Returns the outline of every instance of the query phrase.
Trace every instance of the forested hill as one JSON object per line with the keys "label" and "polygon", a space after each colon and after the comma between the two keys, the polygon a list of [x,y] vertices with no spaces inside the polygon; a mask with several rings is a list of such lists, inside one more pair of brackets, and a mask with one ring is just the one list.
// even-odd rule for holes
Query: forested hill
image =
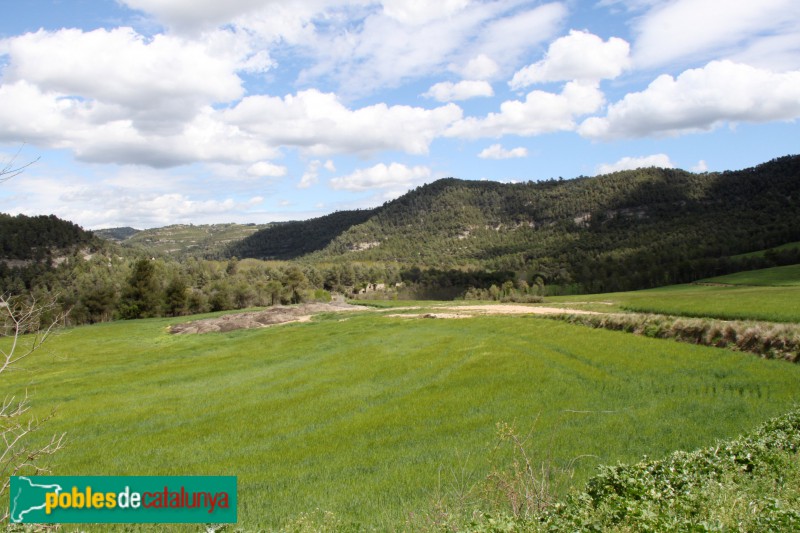
{"label": "forested hill", "polygon": [[86,231],[74,223],[60,219],[53,215],[28,217],[24,215],[13,216],[0,213],[0,259],[11,260],[25,260],[41,261],[49,258],[54,255],[60,255],[63,251],[94,244],[98,242],[91,232]]}
{"label": "forested hill", "polygon": [[600,291],[654,286],[694,279],[726,270],[726,257],[800,240],[800,156],[786,156],[749,169],[719,173],[694,174],[676,169],[640,169],[595,177],[510,184],[445,179],[418,188],[372,211],[344,212],[283,227],[284,232],[258,232],[249,239],[248,246],[234,250],[239,257],[302,257],[315,261],[398,261],[407,265],[448,268],[469,266],[488,269],[538,272],[553,284],[580,284],[583,290]]}
{"label": "forested hill", "polygon": [[304,221],[296,221],[276,223],[247,237],[239,242],[233,243],[229,249],[229,256],[258,258],[265,259],[293,259],[324,248],[335,238],[351,228],[367,221],[374,214],[376,210],[351,210],[336,212],[325,216]]}

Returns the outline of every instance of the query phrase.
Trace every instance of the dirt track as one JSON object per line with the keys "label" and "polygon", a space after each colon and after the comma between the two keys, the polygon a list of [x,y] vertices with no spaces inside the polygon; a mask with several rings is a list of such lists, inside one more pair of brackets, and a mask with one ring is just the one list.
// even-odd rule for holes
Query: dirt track
{"label": "dirt track", "polygon": [[446,318],[451,319],[466,318],[483,315],[507,315],[528,314],[547,315],[568,313],[573,314],[599,314],[591,311],[545,307],[538,307],[516,304],[492,304],[490,305],[439,306],[426,308],[418,307],[402,308],[407,310],[420,309],[426,311],[419,313],[395,313],[384,315],[388,317],[409,318]]}

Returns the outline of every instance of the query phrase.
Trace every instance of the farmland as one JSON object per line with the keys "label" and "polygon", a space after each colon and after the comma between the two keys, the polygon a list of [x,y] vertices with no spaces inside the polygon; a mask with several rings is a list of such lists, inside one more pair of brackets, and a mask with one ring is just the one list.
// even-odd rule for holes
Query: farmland
{"label": "farmland", "polygon": [[[771,282],[767,278],[774,275],[774,269],[765,269],[758,278],[760,286],[753,286],[756,274],[744,272],[737,275],[705,280],[714,284],[687,284],[640,291],[548,298],[548,302],[563,304],[571,307],[609,311],[619,310],[668,314],[674,315],[728,319],[751,319],[778,322],[800,323],[800,286],[767,286]],[[749,284],[718,286],[719,280],[737,278],[744,281],[746,275],[751,280]],[[781,275],[780,280],[788,285],[787,277]]]}
{"label": "farmland", "polygon": [[[69,446],[56,456],[52,473],[89,475],[232,474],[239,476],[239,525],[245,529],[281,527],[304,512],[331,511],[340,521],[383,529],[403,526],[410,512],[425,513],[436,495],[479,483],[500,458],[493,455],[496,422],[512,422],[523,434],[534,427],[530,449],[562,466],[577,458],[571,486],[580,486],[599,465],[662,456],[675,449],[691,449],[731,437],[789,409],[798,399],[799,366],[726,350],[675,343],[528,317],[485,316],[458,320],[431,320],[388,317],[378,309],[345,315],[325,314],[308,323],[218,334],[172,336],[166,328],[180,319],[149,319],[68,329],[8,378],[6,390],[30,391],[38,414],[59,410],[46,427],[48,433],[68,432]],[[701,305],[703,290],[724,294],[728,287],[690,287],[648,292],[639,302],[662,300],[668,305]],[[772,312],[783,313],[778,292],[760,289]],[[617,305],[636,302],[636,292]]]}

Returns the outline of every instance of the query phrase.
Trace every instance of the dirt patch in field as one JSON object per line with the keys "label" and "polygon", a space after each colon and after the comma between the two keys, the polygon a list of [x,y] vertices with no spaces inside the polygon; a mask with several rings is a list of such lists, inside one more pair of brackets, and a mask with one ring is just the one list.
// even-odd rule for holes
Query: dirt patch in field
{"label": "dirt patch in field", "polygon": [[309,321],[313,315],[329,312],[344,312],[360,310],[370,310],[366,307],[346,304],[329,304],[316,303],[288,306],[275,306],[259,311],[231,314],[213,318],[199,320],[175,325],[170,328],[170,334],[191,334],[215,332],[224,332],[236,330],[257,328],[289,323]]}
{"label": "dirt patch in field", "polygon": [[[447,318],[451,319],[466,318],[483,315],[507,315],[530,314],[544,315],[565,314],[601,314],[597,312],[581,310],[548,307],[506,304],[496,305],[475,305],[453,306],[441,306],[426,308],[430,312],[422,313],[396,313],[384,315],[388,317],[413,318]],[[423,309],[418,306],[405,309]]]}

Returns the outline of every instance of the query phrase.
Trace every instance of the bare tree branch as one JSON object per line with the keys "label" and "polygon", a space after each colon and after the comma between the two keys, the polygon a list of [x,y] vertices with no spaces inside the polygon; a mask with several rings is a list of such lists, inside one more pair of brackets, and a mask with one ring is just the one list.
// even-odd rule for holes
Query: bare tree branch
{"label": "bare tree branch", "polygon": [[[41,420],[29,415],[30,402],[27,390],[23,397],[6,396],[0,404],[0,496],[7,493],[12,475],[40,475],[48,472],[42,460],[64,448],[66,434],[55,435],[45,444],[32,444],[29,438],[54,416],[55,410]],[[44,302],[37,301],[34,297],[13,297],[2,293],[0,297],[0,374],[9,370],[14,365],[40,348],[59,326],[64,324],[66,313],[61,311],[55,295]],[[0,511],[0,520],[6,520],[10,514],[7,507]]]}
{"label": "bare tree branch", "polygon": [[0,169],[0,184],[22,173],[29,167],[39,161],[40,157],[19,166],[15,163],[25,145],[23,144],[11,158]]}

